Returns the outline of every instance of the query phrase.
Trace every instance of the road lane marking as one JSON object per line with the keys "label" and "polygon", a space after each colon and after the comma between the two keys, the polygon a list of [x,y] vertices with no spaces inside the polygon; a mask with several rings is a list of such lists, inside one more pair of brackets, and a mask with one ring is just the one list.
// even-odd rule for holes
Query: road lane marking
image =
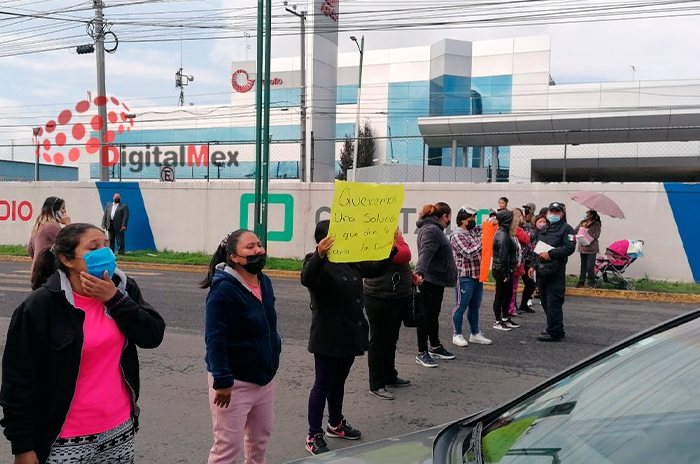
{"label": "road lane marking", "polygon": [[22,280],[10,279],[6,279],[0,278],[0,283],[9,284],[11,284],[30,285],[30,283],[28,279]]}
{"label": "road lane marking", "polygon": [[31,293],[32,289],[28,287],[24,289],[12,287],[8,287],[0,286],[0,291],[18,292]]}

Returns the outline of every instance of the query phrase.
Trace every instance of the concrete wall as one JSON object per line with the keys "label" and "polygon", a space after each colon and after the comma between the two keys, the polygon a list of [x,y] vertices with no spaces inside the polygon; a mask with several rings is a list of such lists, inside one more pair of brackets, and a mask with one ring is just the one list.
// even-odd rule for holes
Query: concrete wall
{"label": "concrete wall", "polygon": [[[252,227],[254,182],[244,181],[204,182],[163,184],[155,182],[121,183],[62,182],[58,183],[0,183],[0,244],[26,244],[33,221],[44,199],[53,194],[66,199],[68,211],[74,222],[100,223],[104,206],[114,192],[119,191],[131,210],[131,221],[127,236],[127,249],[132,250],[147,247],[152,243],[160,250],[212,252],[225,233],[242,226]],[[465,204],[482,209],[495,208],[498,197],[505,195],[510,198],[512,207],[534,202],[539,207],[558,201],[566,202],[570,221],[576,223],[586,209],[568,199],[570,192],[581,190],[603,191],[619,204],[627,216],[626,220],[603,218],[602,248],[619,239],[640,239],[645,241],[645,256],[632,265],[628,271],[631,276],[680,281],[700,281],[700,246],[694,234],[700,226],[700,218],[695,211],[700,201],[700,184],[531,184],[527,185],[489,184],[406,184],[406,197],[400,224],[416,257],[415,221],[423,204],[444,201],[456,209]],[[306,185],[282,182],[270,184],[269,253],[277,257],[301,257],[314,249],[313,230],[317,220],[328,218],[333,194],[333,184]],[[570,261],[568,272],[578,273],[579,260],[576,254]],[[21,215],[11,213],[16,208],[25,201]]]}

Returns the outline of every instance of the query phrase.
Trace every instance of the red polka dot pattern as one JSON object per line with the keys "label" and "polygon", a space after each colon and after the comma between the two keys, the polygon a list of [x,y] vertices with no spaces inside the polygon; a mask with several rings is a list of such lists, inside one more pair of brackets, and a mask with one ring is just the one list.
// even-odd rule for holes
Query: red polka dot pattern
{"label": "red polka dot pattern", "polygon": [[92,118],[91,122],[91,126],[93,130],[97,131],[101,130],[104,125],[104,121],[101,116],[97,115]]}
{"label": "red polka dot pattern", "polygon": [[78,113],[85,113],[90,107],[90,103],[87,101],[83,100],[77,104],[75,108]]}
{"label": "red polka dot pattern", "polygon": [[96,138],[91,138],[87,141],[86,146],[86,150],[89,154],[93,154],[97,152],[98,152],[100,145],[100,141]]}
{"label": "red polka dot pattern", "polygon": [[59,114],[58,120],[59,124],[64,125],[68,124],[72,118],[72,114],[70,110],[65,110]]}
{"label": "red polka dot pattern", "polygon": [[72,148],[69,152],[68,156],[70,161],[74,162],[78,160],[80,156],[80,150],[77,148]]}
{"label": "red polka dot pattern", "polygon": [[[42,157],[46,162],[58,165],[64,165],[67,161],[74,162],[79,161],[82,149],[73,146],[67,154],[58,152],[51,154],[52,146],[58,148],[85,140],[86,136],[85,149],[90,155],[100,152],[100,146],[107,157],[101,161],[106,162],[108,157],[110,162],[119,161],[119,150],[113,147],[104,146],[98,137],[90,137],[89,130],[100,131],[108,124],[118,124],[118,128],[106,131],[103,143],[110,144],[115,142],[118,134],[129,133],[134,125],[134,119],[126,115],[130,110],[128,106],[114,97],[99,95],[94,99],[93,104],[98,107],[115,105],[108,113],[107,121],[98,115],[91,116],[89,126],[73,119],[74,113],[69,109],[64,110],[58,115],[57,120],[49,120],[44,127],[39,127],[36,134],[32,133],[32,142],[35,146],[40,143],[40,149],[35,151],[36,157]],[[84,99],[75,105],[75,114],[84,114],[91,108],[92,104]],[[56,131],[58,125],[71,127],[61,131]],[[109,155],[110,150],[115,153]],[[71,121],[75,122],[70,126]],[[46,138],[43,137],[46,132]]]}
{"label": "red polka dot pattern", "polygon": [[80,141],[84,136],[86,131],[85,130],[85,126],[84,128],[83,124],[78,123],[73,126],[72,133],[73,137],[76,141]]}

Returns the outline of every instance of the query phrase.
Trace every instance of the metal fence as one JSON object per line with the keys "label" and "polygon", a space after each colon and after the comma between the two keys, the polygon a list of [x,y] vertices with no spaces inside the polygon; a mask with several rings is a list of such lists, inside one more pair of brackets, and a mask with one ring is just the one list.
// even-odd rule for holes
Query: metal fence
{"label": "metal fence", "polygon": [[[533,182],[700,182],[700,141],[540,146],[431,148],[422,137],[374,137],[374,152],[364,153],[362,140],[356,180],[363,182],[492,182],[526,183]],[[110,178],[114,180],[160,180],[162,165],[172,166],[175,179],[210,181],[221,179],[253,179],[255,175],[255,144],[249,140],[239,141],[192,141],[114,145],[109,149],[107,160],[114,163],[110,168]],[[84,144],[50,149],[28,145],[0,145],[0,181],[60,181],[99,180],[101,157],[94,146]],[[269,171],[271,180],[300,179],[300,140],[280,140],[271,142]],[[329,149],[334,151],[337,176],[345,171],[341,153],[347,149],[346,139],[318,139],[310,141],[308,158],[310,166],[319,155],[327,159]]]}

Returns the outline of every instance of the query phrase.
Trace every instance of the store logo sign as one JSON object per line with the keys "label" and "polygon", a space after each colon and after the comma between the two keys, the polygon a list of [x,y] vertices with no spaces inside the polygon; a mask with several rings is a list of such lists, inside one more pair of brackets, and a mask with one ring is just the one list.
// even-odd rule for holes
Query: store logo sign
{"label": "store logo sign", "polygon": [[[99,114],[92,117],[89,125],[85,125],[79,122],[72,123],[74,116],[85,113],[90,109],[92,103],[85,100],[78,103],[73,111],[67,109],[61,112],[56,120],[51,120],[44,126],[34,130],[32,141],[36,148],[35,153],[37,157],[42,157],[48,163],[54,163],[61,167],[66,161],[66,156],[70,162],[76,162],[80,158],[81,152],[80,148],[74,146],[68,150],[69,145],[83,144],[88,154],[97,154],[101,148],[102,162],[103,166],[114,165],[118,161],[119,152],[116,147],[107,145],[112,143],[116,137],[116,131],[120,134],[130,131],[134,124],[133,118],[125,113],[130,109],[122,102],[113,97],[97,96],[92,104],[98,107],[106,106],[108,123],[117,130],[108,130],[105,134],[105,140],[101,141],[95,137],[90,137],[89,130],[100,131],[107,122]],[[109,162],[110,153],[117,161]]]}
{"label": "store logo sign", "polygon": [[[250,79],[249,75],[247,71],[242,69],[239,69],[233,73],[231,81],[232,86],[235,91],[239,93],[245,93],[251,90],[255,83],[255,79]],[[282,85],[284,81],[280,78],[274,78],[270,80],[270,85]],[[262,81],[263,85],[265,84],[265,81]]]}

